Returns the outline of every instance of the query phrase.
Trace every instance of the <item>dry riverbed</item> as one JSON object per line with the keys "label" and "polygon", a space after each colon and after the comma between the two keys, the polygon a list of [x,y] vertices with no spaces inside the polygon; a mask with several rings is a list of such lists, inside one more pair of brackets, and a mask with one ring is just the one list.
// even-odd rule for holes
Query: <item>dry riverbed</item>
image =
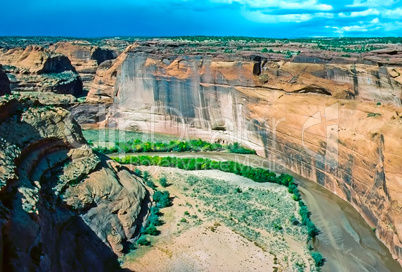
{"label": "dry riverbed", "polygon": [[[164,225],[158,228],[162,233],[158,236],[147,236],[152,242],[151,246],[142,246],[128,254],[123,261],[123,267],[136,271],[316,271],[306,245],[307,235],[305,228],[293,225],[290,219],[293,216],[299,219],[297,202],[293,201],[286,188],[275,184],[267,183],[256,183],[248,179],[228,173],[213,170],[203,171],[187,171],[171,168],[145,167],[138,167],[143,171],[149,171],[160,190],[168,190],[174,198],[173,206],[162,209]],[[157,181],[162,177],[166,177],[171,185],[166,188],[162,188]]]}

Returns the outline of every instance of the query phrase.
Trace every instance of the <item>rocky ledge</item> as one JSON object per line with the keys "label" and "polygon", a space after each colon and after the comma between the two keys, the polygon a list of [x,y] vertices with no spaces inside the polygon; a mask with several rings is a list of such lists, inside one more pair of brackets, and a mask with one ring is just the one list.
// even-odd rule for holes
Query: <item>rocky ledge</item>
{"label": "rocky ledge", "polygon": [[11,83],[10,87],[12,91],[20,91],[24,92],[29,91],[52,92],[62,94],[71,94],[77,96],[81,94],[83,86],[82,81],[75,69],[71,64],[70,60],[65,56],[48,50],[40,46],[30,45],[24,49],[20,48],[15,48],[5,51],[0,51],[0,62],[7,73]]}
{"label": "rocky ledge", "polygon": [[0,230],[0,266],[5,271],[112,271],[120,269],[117,258],[125,252],[130,241],[136,237],[147,213],[147,192],[140,179],[132,175],[127,169],[105,157],[99,157],[90,149],[82,135],[80,128],[66,109],[41,104],[36,98],[0,98]]}

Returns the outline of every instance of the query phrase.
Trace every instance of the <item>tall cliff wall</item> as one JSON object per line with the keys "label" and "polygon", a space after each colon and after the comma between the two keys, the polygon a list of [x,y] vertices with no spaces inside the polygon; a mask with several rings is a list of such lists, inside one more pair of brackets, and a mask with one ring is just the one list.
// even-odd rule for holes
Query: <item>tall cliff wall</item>
{"label": "tall cliff wall", "polygon": [[[115,61],[109,61],[100,66],[87,99],[92,104],[74,110],[81,123],[97,123],[105,126],[161,132],[202,138],[215,141],[241,141],[256,149],[258,153],[284,165],[295,172],[322,185],[351,203],[377,231],[377,235],[389,248],[395,257],[402,261],[402,117],[401,102],[402,82],[402,67],[386,65],[376,62],[328,61],[324,63],[314,63],[320,58],[300,55],[298,61],[272,60],[261,55],[221,56],[194,55],[188,56],[168,54],[153,48],[134,45],[130,47]],[[103,117],[96,103],[109,106]]]}

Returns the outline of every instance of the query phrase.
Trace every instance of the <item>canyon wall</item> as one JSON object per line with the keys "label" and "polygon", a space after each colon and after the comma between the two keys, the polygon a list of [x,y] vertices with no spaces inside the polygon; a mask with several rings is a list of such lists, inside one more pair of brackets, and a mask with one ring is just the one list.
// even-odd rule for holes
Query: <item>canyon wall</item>
{"label": "canyon wall", "polygon": [[98,125],[115,128],[167,133],[184,136],[197,137],[212,141],[231,142],[237,141],[256,149],[259,154],[285,166],[295,172],[322,185],[352,204],[377,231],[377,235],[388,247],[395,258],[402,262],[402,117],[401,103],[402,83],[401,65],[377,61],[387,59],[387,52],[373,52],[358,61],[346,58],[326,58],[302,54],[292,60],[274,59],[260,54],[222,55],[185,55],[169,54],[160,49],[146,46],[133,45],[115,60],[104,62],[99,68],[87,100],[90,104],[77,107],[73,111],[80,123],[89,126]]}
{"label": "canyon wall", "polygon": [[0,62],[7,73],[11,83],[11,91],[32,92],[51,92],[61,94],[71,94],[77,96],[81,94],[83,86],[82,81],[79,75],[71,64],[70,60],[65,56],[48,50],[42,47],[34,45],[29,45],[25,49],[19,48],[15,48],[8,50],[0,50]]}
{"label": "canyon wall", "polygon": [[75,69],[80,75],[83,82],[83,87],[88,90],[90,89],[99,65],[105,61],[116,58],[118,53],[113,50],[92,45],[88,42],[82,41],[72,41],[68,42],[59,42],[49,47],[51,51],[62,54],[68,57]]}
{"label": "canyon wall", "polygon": [[93,152],[84,139],[79,126],[65,108],[52,106],[56,100],[64,107],[68,107],[68,98],[42,100],[29,96],[23,96],[18,99],[0,98],[0,267],[0,271],[121,271],[117,258],[127,251],[129,244],[138,234],[148,210],[148,195],[142,181],[131,174],[127,169],[105,157],[100,157]]}

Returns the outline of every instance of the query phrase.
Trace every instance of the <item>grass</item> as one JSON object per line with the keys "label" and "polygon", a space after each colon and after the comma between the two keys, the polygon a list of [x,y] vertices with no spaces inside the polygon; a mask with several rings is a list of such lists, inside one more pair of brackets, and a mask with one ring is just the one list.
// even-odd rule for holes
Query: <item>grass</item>
{"label": "grass", "polygon": [[379,113],[369,112],[367,115],[367,117],[376,117],[381,116],[383,115]]}

